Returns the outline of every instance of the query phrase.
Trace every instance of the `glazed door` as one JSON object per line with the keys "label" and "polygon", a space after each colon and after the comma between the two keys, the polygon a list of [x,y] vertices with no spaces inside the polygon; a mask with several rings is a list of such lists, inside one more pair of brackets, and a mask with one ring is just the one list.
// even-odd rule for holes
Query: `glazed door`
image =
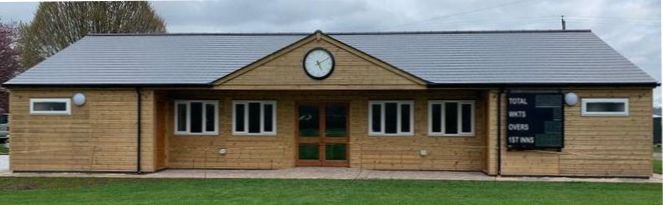
{"label": "glazed door", "polygon": [[297,105],[296,113],[297,119],[297,137],[297,153],[296,166],[348,166],[348,141],[349,137],[348,110],[348,105],[344,103],[301,103]]}

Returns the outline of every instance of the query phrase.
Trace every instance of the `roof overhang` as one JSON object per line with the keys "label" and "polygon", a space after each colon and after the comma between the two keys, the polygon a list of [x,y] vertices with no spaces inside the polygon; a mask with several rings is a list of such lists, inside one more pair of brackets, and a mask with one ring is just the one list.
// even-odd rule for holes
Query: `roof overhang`
{"label": "roof overhang", "polygon": [[[464,84],[452,83],[446,84],[442,83],[430,84],[425,85],[428,88],[490,88],[513,87],[534,87],[538,88],[547,87],[589,87],[593,86],[598,87],[651,87],[653,88],[661,85],[657,81],[652,83],[482,83]],[[64,87],[87,88],[133,88],[137,87],[148,88],[166,87],[177,88],[213,88],[215,84],[3,84],[2,87],[9,88],[26,88],[49,87]]]}
{"label": "roof overhang", "polygon": [[580,86],[585,87],[589,86],[604,87],[617,87],[615,86],[624,87],[655,87],[660,86],[660,83],[656,82],[645,83],[635,82],[633,83],[485,83],[461,84],[453,83],[446,84],[442,83],[428,84],[427,87],[430,88],[463,88],[486,87],[492,87],[496,88],[505,87],[573,87]]}
{"label": "roof overhang", "polygon": [[4,84],[1,86],[8,88],[25,88],[48,87],[64,87],[87,88],[132,88],[139,87],[143,88],[164,87],[187,88],[210,88],[213,86],[210,84]]}

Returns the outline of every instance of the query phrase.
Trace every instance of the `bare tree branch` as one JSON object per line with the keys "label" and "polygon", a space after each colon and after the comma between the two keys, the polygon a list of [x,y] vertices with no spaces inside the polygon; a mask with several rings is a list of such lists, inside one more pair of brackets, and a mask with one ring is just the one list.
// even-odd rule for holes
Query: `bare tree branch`
{"label": "bare tree branch", "polygon": [[155,12],[148,2],[132,1],[128,2],[43,2],[39,4],[35,17],[30,24],[20,24],[19,30],[22,37],[19,43],[22,57],[20,63],[22,68],[29,68],[61,50],[90,33],[161,33],[166,32],[165,23]]}

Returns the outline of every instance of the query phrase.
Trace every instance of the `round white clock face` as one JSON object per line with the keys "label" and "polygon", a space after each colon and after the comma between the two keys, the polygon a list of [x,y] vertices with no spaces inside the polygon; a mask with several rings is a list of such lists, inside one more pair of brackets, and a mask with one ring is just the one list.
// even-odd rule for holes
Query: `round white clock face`
{"label": "round white clock face", "polygon": [[333,55],[328,51],[322,48],[313,48],[305,55],[303,63],[304,69],[308,76],[314,79],[320,80],[325,78],[329,76],[332,72],[335,64]]}

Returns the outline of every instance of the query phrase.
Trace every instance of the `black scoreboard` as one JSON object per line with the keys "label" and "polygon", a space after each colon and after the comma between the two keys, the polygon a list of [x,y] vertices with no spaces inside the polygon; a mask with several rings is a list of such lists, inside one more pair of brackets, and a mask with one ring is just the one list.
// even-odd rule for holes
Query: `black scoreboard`
{"label": "black scoreboard", "polygon": [[509,93],[507,96],[507,123],[506,127],[507,131],[507,148],[512,149],[559,149],[563,148],[564,110],[564,101],[562,93]]}

